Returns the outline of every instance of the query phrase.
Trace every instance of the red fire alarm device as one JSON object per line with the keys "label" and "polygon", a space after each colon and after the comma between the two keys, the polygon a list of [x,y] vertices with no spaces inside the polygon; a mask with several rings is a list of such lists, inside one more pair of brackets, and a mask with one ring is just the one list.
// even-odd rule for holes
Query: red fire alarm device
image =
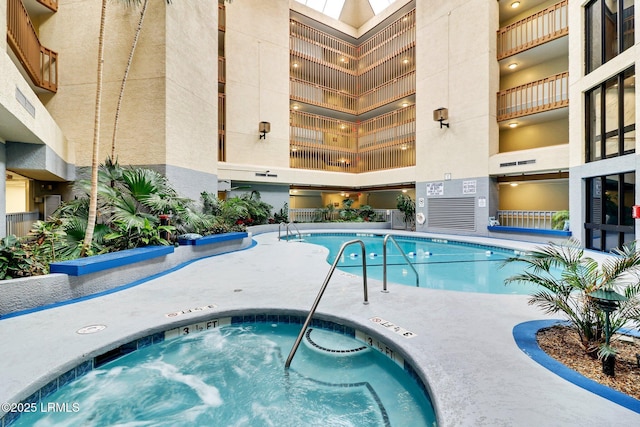
{"label": "red fire alarm device", "polygon": [[640,205],[636,205],[632,206],[632,217],[635,219],[640,219]]}

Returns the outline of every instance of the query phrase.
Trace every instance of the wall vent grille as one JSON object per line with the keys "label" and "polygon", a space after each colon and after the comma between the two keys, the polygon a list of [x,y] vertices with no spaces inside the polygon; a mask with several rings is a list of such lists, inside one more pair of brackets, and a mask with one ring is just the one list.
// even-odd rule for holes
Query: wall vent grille
{"label": "wall vent grille", "polygon": [[430,198],[428,204],[428,228],[435,228],[466,231],[476,231],[475,204],[475,197],[459,197],[457,198]]}

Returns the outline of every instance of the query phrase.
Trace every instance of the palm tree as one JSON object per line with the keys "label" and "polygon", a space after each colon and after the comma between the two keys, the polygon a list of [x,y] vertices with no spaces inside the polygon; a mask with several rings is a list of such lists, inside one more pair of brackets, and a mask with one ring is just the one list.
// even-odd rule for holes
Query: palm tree
{"label": "palm tree", "polygon": [[640,324],[640,252],[636,248],[635,243],[629,244],[613,251],[613,254],[600,264],[590,257],[586,256],[579,242],[573,239],[564,244],[551,244],[520,257],[509,258],[505,263],[520,262],[525,263],[525,269],[520,274],[507,278],[504,284],[517,283],[526,283],[538,285],[537,289],[530,297],[529,304],[539,306],[546,314],[561,313],[567,318],[570,327],[577,333],[586,352],[594,356],[599,349],[606,354],[604,347],[605,335],[605,314],[591,294],[598,290],[612,290],[622,293],[628,300],[620,302],[616,311],[611,314],[610,333],[614,333],[630,321]]}
{"label": "palm tree", "polygon": [[104,40],[107,5],[107,0],[102,0],[100,25],[98,43],[98,57],[96,95],[94,125],[91,173],[91,187],[87,225],[81,252],[81,256],[86,256],[90,250],[93,237],[97,213],[98,174],[99,138],[102,89],[104,54]]}
{"label": "palm tree", "polygon": [[[115,115],[113,132],[111,150],[111,159],[115,159],[116,141],[116,137],[118,128],[121,106],[125,88],[132,62],[146,13],[149,0],[144,0],[137,27],[134,36],[124,74],[121,84]],[[122,0],[128,8],[130,5],[140,5],[141,0]],[[171,0],[166,0],[167,4],[171,4]]]}

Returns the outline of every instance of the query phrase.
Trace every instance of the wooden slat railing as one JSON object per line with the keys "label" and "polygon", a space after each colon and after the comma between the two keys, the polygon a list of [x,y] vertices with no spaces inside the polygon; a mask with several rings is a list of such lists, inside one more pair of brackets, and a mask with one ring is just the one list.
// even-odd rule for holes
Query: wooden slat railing
{"label": "wooden slat railing", "polygon": [[222,162],[226,161],[226,109],[225,94],[219,92],[218,97],[218,161]]}
{"label": "wooden slat railing", "polygon": [[501,28],[497,32],[497,59],[500,60],[526,50],[547,42],[564,36],[568,34],[568,0],[563,0],[558,3],[512,24]]}
{"label": "wooden slat railing", "polygon": [[56,12],[58,8],[58,0],[37,0],[37,2],[43,5],[51,10],[51,11]]}
{"label": "wooden slat railing", "polygon": [[26,9],[21,0],[7,0],[7,37],[8,43],[13,51],[19,59],[25,70],[35,85],[39,87],[53,92],[57,91],[58,72],[57,53],[41,45],[34,27]]}
{"label": "wooden slat railing", "polygon": [[550,77],[498,92],[497,97],[497,120],[501,121],[532,114],[564,107],[569,106],[569,90],[568,86],[569,82],[569,72],[563,72]]}
{"label": "wooden slat railing", "polygon": [[218,7],[218,26],[219,30],[224,31],[226,30],[226,12],[225,5],[223,4],[219,4]]}
{"label": "wooden slat railing", "polygon": [[225,83],[226,81],[226,74],[225,63],[226,65],[225,57],[220,57],[219,55],[218,60],[218,82],[221,83]]}

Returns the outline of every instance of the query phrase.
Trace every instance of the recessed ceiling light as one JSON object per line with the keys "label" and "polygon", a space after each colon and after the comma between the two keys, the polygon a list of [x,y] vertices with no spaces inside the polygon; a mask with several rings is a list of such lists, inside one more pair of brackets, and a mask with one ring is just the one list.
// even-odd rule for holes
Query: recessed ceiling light
{"label": "recessed ceiling light", "polygon": [[404,64],[408,64],[409,63],[409,59],[406,59],[406,58],[402,61]]}
{"label": "recessed ceiling light", "polygon": [[518,64],[516,63],[510,63],[508,66],[509,69],[513,69],[517,68]]}
{"label": "recessed ceiling light", "polygon": [[402,107],[406,107],[410,104],[407,102],[403,102],[402,105]]}
{"label": "recessed ceiling light", "polygon": [[514,182],[513,182],[509,184],[511,185],[510,186],[514,187],[518,186],[518,183]]}
{"label": "recessed ceiling light", "polygon": [[512,3],[511,2],[511,7],[514,8],[514,9],[519,7],[520,5],[520,1],[516,1]]}
{"label": "recessed ceiling light", "polygon": [[293,67],[296,68],[299,66],[298,63],[293,63]]}
{"label": "recessed ceiling light", "polygon": [[298,110],[299,109],[299,105],[295,104],[297,105],[293,105],[293,109],[295,110]]}
{"label": "recessed ceiling light", "polygon": [[508,127],[509,126],[511,128],[516,128],[518,125],[518,123],[512,122],[514,123],[509,123]]}

